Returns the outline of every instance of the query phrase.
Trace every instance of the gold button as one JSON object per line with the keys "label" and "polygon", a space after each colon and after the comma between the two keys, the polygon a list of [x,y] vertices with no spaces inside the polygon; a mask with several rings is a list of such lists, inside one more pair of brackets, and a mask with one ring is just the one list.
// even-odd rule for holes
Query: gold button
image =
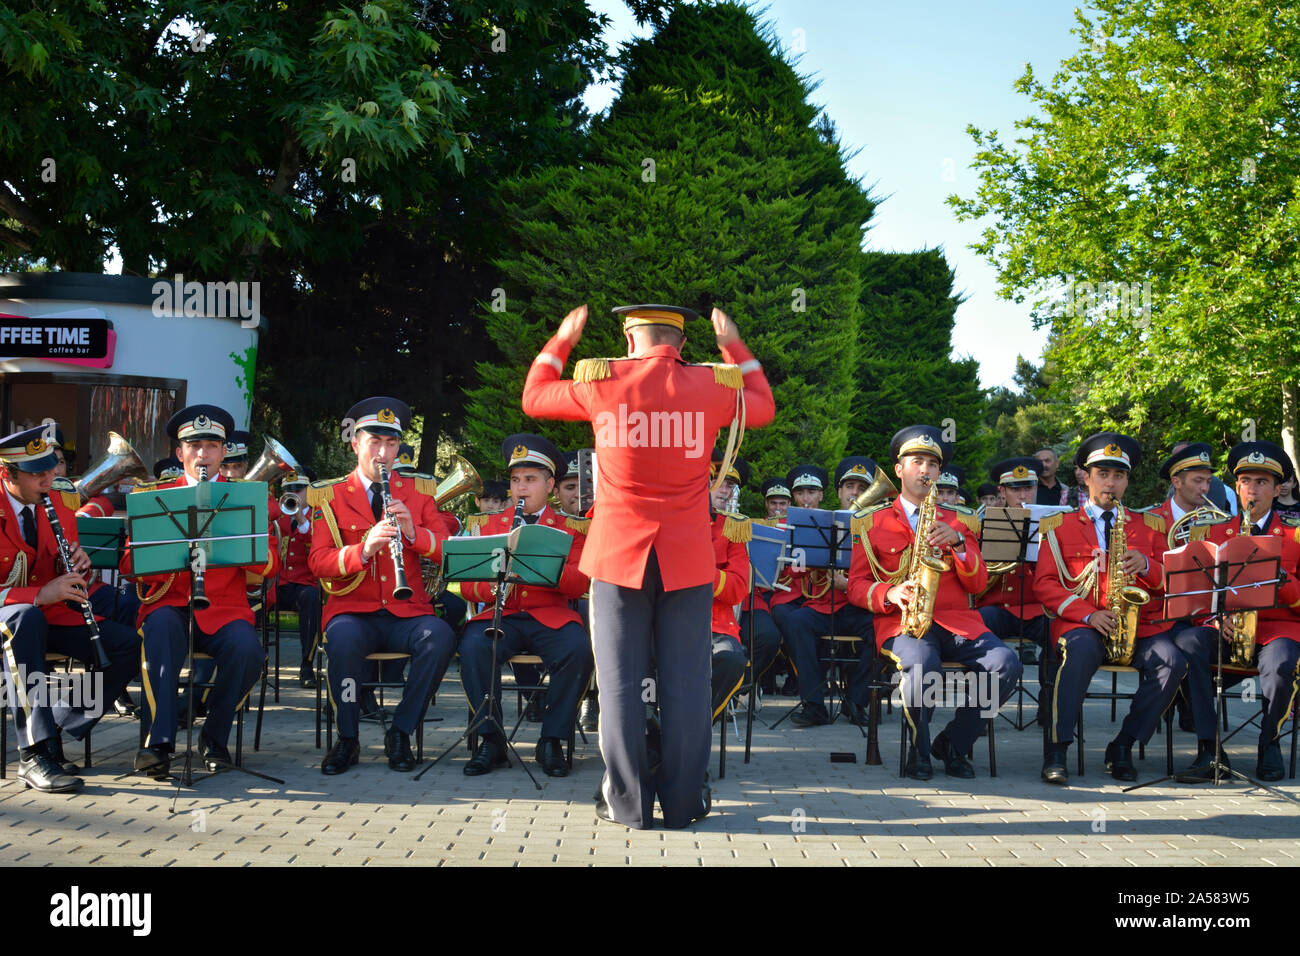
{"label": "gold button", "polygon": [[521,593],[521,597],[525,597],[528,595],[528,591],[524,589]]}
{"label": "gold button", "polygon": [[554,520],[550,518],[547,519],[547,524],[554,524]]}
{"label": "gold button", "polygon": [[382,582],[386,582],[387,579],[386,576],[381,576],[380,579]]}
{"label": "gold button", "polygon": [[384,599],[380,601],[382,604],[386,604],[388,603],[386,599]]}
{"label": "gold button", "polygon": [[354,524],[350,526],[350,530],[356,530],[356,525]]}

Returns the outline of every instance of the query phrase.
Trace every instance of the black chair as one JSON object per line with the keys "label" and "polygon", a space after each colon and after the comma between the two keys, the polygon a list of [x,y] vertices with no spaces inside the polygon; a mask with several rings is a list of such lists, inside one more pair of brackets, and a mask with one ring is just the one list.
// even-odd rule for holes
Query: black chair
{"label": "black chair", "polygon": [[[47,652],[45,656],[47,685],[53,689],[57,684],[53,670],[49,665],[63,665],[64,673],[71,673],[74,659],[68,655],[56,652]],[[8,743],[7,729],[10,718],[10,708],[5,706],[3,715],[0,715],[0,779],[7,779]],[[92,768],[91,752],[92,748],[91,739],[92,733],[88,731],[83,740],[84,748],[83,768],[87,770]]]}

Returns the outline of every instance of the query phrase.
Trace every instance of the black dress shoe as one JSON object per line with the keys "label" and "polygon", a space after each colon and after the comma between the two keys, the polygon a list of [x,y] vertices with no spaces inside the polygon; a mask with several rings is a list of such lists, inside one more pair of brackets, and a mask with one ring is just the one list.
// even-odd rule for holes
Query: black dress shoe
{"label": "black dress shoe", "polygon": [[701,792],[701,808],[699,812],[692,817],[691,822],[694,823],[708,816],[711,811],[711,789],[707,781],[703,786]]}
{"label": "black dress shoe", "polygon": [[964,779],[973,779],[976,775],[974,768],[966,756],[958,752],[951,744],[945,732],[941,732],[933,741],[931,747],[932,754],[944,762],[946,775]]}
{"label": "black dress shoe", "polygon": [[540,723],[543,719],[546,702],[546,696],[544,692],[538,692],[530,699],[525,712],[525,719],[531,723]]}
{"label": "black dress shoe", "polygon": [[595,795],[595,813],[599,818],[608,822],[617,824],[618,822],[613,816],[611,811],[603,795],[602,791],[598,789]]}
{"label": "black dress shoe", "polygon": [[63,750],[61,736],[56,734],[54,737],[47,739],[46,744],[47,750],[54,762],[68,775],[75,776],[80,772],[79,766],[74,762],[67,759]]}
{"label": "black dress shoe", "polygon": [[854,702],[846,699],[842,703],[842,712],[848,719],[850,723],[856,726],[867,726],[868,722],[866,710]]}
{"label": "black dress shoe", "polygon": [[919,780],[930,780],[933,775],[933,768],[929,755],[921,755],[916,748],[912,747],[909,751],[906,767],[906,774],[909,778]]}
{"label": "black dress shoe", "polygon": [[380,707],[377,697],[373,689],[368,687],[362,689],[358,699],[360,714],[360,719],[375,719],[379,713]]}
{"label": "black dress shoe", "polygon": [[799,710],[794,713],[790,718],[792,725],[802,728],[829,724],[829,715],[824,705],[820,703],[814,703],[804,702]]}
{"label": "black dress shoe", "polygon": [[1049,747],[1045,753],[1044,762],[1041,773],[1041,777],[1044,782],[1059,785],[1068,784],[1069,778],[1066,762],[1067,751],[1065,747]]}
{"label": "black dress shoe", "polygon": [[226,746],[211,740],[204,731],[199,734],[198,750],[200,757],[204,762],[208,771],[213,772],[233,766],[233,762]]}
{"label": "black dress shoe", "polygon": [[1259,748],[1256,776],[1259,780],[1265,782],[1274,782],[1281,781],[1285,774],[1284,765],[1280,745],[1276,740]]}
{"label": "black dress shoe", "polygon": [[115,700],[113,705],[116,713],[120,716],[130,718],[138,718],[139,707],[133,701],[127,692],[123,691]]}
{"label": "black dress shoe", "polygon": [[797,679],[793,676],[788,676],[783,683],[780,691],[780,695],[786,697],[797,697],[799,693]]}
{"label": "black dress shoe", "polygon": [[315,671],[311,663],[304,661],[300,666],[299,682],[301,687],[305,689],[314,689],[316,685]]}
{"label": "black dress shoe", "polygon": [[167,748],[159,746],[138,749],[134,762],[134,770],[142,771],[152,778],[161,779],[168,776],[171,755]]}
{"label": "black dress shoe", "polygon": [[[1215,748],[1215,743],[1212,739],[1208,741],[1198,741],[1198,753],[1193,763],[1187,768],[1174,774],[1177,782],[1193,784],[1213,781],[1214,772],[1212,766]],[[1223,753],[1220,763],[1222,768],[1230,767],[1227,754]]]}
{"label": "black dress shoe", "polygon": [[1107,747],[1105,753],[1105,768],[1118,781],[1129,782],[1137,780],[1137,772],[1131,756],[1131,745],[1122,746],[1112,741]]}
{"label": "black dress shoe", "polygon": [[589,693],[583,700],[581,707],[579,720],[581,729],[585,732],[593,733],[598,730],[599,705],[597,696]]}
{"label": "black dress shoe", "polygon": [[547,737],[540,740],[537,745],[535,755],[537,761],[541,766],[545,774],[552,777],[563,777],[568,775],[569,770],[561,741],[557,738]]}
{"label": "black dress shoe", "polygon": [[495,735],[482,737],[477,749],[463,769],[464,774],[468,776],[482,775],[488,773],[495,768],[509,765],[503,744]]}
{"label": "black dress shoe", "polygon": [[26,787],[49,793],[69,792],[81,789],[85,782],[81,778],[64,772],[48,753],[42,750],[35,753],[30,758],[20,758],[18,778]]}
{"label": "black dress shoe", "polygon": [[385,736],[385,751],[390,769],[401,772],[409,772],[415,768],[416,764],[415,758],[410,746],[409,736],[395,727],[390,727]]}
{"label": "black dress shoe", "polygon": [[324,775],[337,775],[343,773],[349,768],[359,762],[360,747],[358,739],[339,736],[320,767]]}

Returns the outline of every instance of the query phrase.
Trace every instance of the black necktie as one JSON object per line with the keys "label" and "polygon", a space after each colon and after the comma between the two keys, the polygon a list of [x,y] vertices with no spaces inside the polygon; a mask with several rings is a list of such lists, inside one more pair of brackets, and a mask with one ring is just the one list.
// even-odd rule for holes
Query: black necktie
{"label": "black necktie", "polygon": [[1261,535],[1266,534],[1261,524],[1252,524],[1251,535]]}
{"label": "black necktie", "polygon": [[376,522],[380,521],[383,514],[382,493],[378,482],[371,484],[371,490],[372,494],[371,501],[372,514]]}
{"label": "black necktie", "polygon": [[524,522],[530,525],[535,524],[539,520],[540,514],[535,514],[531,515],[525,514],[523,517]]}
{"label": "black necktie", "polygon": [[22,531],[25,542],[35,550],[37,546],[37,533],[33,509],[31,506],[27,506],[22,509],[21,515]]}
{"label": "black necktie", "polygon": [[1106,548],[1110,550],[1112,527],[1114,516],[1114,511],[1106,511],[1101,515],[1104,525]]}

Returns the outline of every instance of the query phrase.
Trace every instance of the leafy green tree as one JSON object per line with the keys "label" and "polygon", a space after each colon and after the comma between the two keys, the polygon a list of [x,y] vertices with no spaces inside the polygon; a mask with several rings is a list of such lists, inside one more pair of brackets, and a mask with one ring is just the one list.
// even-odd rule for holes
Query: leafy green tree
{"label": "leafy green tree", "polygon": [[972,128],[981,183],[973,197],[949,199],[962,219],[988,219],[977,249],[999,270],[1002,296],[1031,303],[1036,324],[1052,324],[1055,339],[1048,354],[1059,374],[1051,389],[1068,425],[1082,434],[1110,426],[1143,435],[1149,453],[1179,437],[1200,437],[1228,445],[1244,437],[1281,434],[1290,454],[1296,454],[1296,388],[1300,373],[1300,301],[1297,297],[1300,149],[1293,132],[1300,81],[1300,8],[1243,0],[1098,0],[1096,20],[1078,13],[1080,49],[1047,84],[1027,69],[1018,84],[1036,112],[1018,123],[1015,144],[1005,144],[996,132]]}

